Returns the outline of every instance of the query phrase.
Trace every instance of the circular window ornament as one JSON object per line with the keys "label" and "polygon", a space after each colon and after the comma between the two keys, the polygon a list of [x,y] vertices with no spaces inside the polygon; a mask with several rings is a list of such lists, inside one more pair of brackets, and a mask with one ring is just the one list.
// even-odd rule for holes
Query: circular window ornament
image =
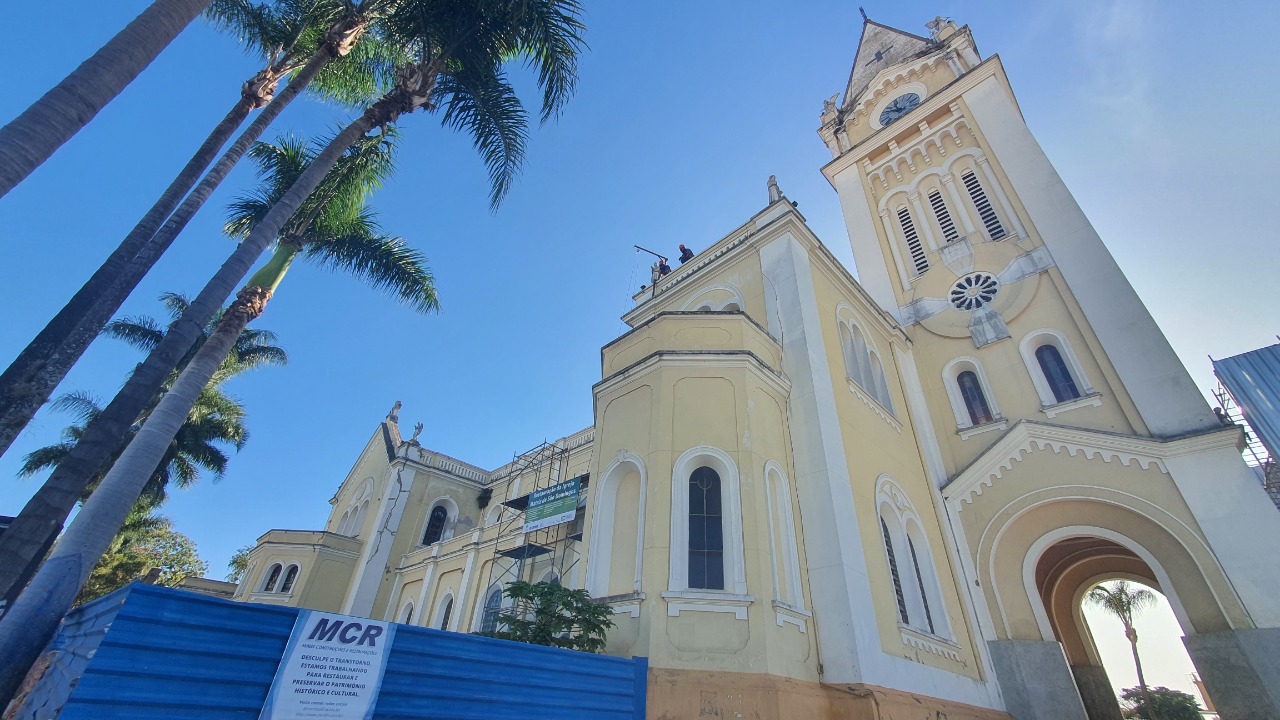
{"label": "circular window ornament", "polygon": [[961,310],[975,310],[988,304],[992,301],[998,292],[999,286],[998,280],[994,276],[984,273],[973,273],[958,280],[949,292],[949,300],[954,307]]}

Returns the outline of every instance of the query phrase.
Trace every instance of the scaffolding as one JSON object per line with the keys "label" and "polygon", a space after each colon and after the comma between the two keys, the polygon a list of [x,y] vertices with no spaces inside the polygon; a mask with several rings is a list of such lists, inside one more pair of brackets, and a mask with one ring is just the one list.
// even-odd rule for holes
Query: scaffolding
{"label": "scaffolding", "polygon": [[1264,488],[1276,506],[1280,509],[1280,466],[1271,455],[1258,434],[1254,432],[1247,421],[1241,408],[1220,380],[1213,394],[1221,410],[1215,409],[1221,420],[1241,426],[1244,430],[1245,446],[1242,452],[1242,456],[1246,463],[1258,472]]}
{"label": "scaffolding", "polygon": [[[589,479],[587,474],[572,478],[560,477],[568,466],[569,446],[560,442],[550,443],[545,441],[532,449],[516,455],[511,463],[500,471],[495,483],[504,489],[506,497],[500,501],[504,508],[499,521],[497,536],[489,566],[489,577],[481,587],[486,589],[496,585],[503,588],[511,582],[521,580],[532,583],[543,581],[560,583],[565,578],[572,578],[581,555],[578,546],[583,533],[585,492]],[[531,494],[574,479],[580,482],[579,498],[576,513],[571,521],[524,533],[525,516]]]}

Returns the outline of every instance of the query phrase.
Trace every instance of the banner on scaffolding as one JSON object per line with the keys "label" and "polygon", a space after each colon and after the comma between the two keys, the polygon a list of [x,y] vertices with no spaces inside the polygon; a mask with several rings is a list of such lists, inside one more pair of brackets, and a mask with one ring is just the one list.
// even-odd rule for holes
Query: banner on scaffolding
{"label": "banner on scaffolding", "polygon": [[530,494],[523,529],[526,533],[572,521],[577,511],[581,483],[579,477]]}

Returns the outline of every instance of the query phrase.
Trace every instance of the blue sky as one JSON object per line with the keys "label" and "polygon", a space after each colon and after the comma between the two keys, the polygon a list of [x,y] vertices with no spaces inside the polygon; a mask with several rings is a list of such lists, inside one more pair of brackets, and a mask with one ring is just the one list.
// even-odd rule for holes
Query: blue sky
{"label": "blue sky", "polygon": [[[228,386],[249,407],[252,437],[223,480],[177,494],[164,511],[197,542],[218,578],[231,552],[271,528],[316,528],[325,521],[330,496],[393,401],[403,400],[402,423],[425,422],[424,444],[481,466],[496,467],[528,447],[581,429],[591,423],[591,384],[600,377],[598,348],[621,332],[620,317],[646,273],[631,246],[704,248],[763,207],[771,173],[835,254],[852,268],[852,257],[834,193],[818,171],[830,156],[815,134],[823,99],[844,88],[861,28],[856,4],[842,0],[621,3],[587,1],[590,51],[583,60],[580,90],[560,121],[532,132],[527,169],[498,213],[488,212],[484,168],[465,137],[443,130],[432,116],[406,120],[397,177],[374,201],[388,227],[425,251],[436,274],[442,312],[421,317],[346,277],[303,266],[292,271],[259,324],[278,333],[292,360],[287,368],[262,371]],[[1087,0],[1069,3],[941,1],[867,4],[872,19],[914,32],[939,13],[971,26],[983,55],[1000,54],[1033,131],[1203,390],[1213,386],[1208,361],[1276,341],[1274,288],[1280,253],[1269,211],[1280,147],[1268,141],[1280,102],[1256,71],[1271,66],[1270,43],[1279,28],[1272,3]],[[88,127],[0,203],[0,300],[13,308],[0,325],[0,359],[9,360],[114,247],[234,100],[240,83],[257,69],[229,38],[196,23]],[[56,32],[39,2],[14,5],[5,15],[14,31],[0,48],[5,75],[0,118],[14,117],[146,6],[147,0],[59,2]],[[251,186],[252,174],[242,167],[230,178],[125,307],[126,314],[160,314],[156,296],[167,289],[193,295],[231,247],[219,233],[226,201]],[[22,454],[56,439],[67,418],[44,411],[0,464],[0,514],[15,514],[36,484],[13,479]],[[100,341],[62,386],[110,396],[139,357],[129,348]],[[290,108],[269,133],[320,134],[346,117],[342,110],[307,99]]]}

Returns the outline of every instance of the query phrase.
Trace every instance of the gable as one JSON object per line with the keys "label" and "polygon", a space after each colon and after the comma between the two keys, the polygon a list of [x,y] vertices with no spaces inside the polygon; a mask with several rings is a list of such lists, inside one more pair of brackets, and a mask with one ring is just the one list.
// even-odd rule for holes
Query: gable
{"label": "gable", "polygon": [[884,70],[938,50],[940,46],[930,40],[868,20],[864,24],[863,30],[842,104],[844,108],[851,107],[865,91],[876,76]]}

